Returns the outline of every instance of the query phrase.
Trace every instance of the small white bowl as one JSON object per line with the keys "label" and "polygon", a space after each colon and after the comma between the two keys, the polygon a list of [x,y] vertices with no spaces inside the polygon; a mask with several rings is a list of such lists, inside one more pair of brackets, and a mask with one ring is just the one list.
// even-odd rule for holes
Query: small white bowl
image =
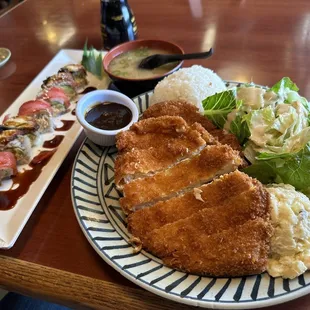
{"label": "small white bowl", "polygon": [[[78,101],[76,109],[76,115],[79,122],[82,126],[88,138],[95,143],[102,146],[110,146],[115,144],[115,136],[120,132],[129,129],[132,124],[138,121],[139,114],[138,109],[134,102],[128,97],[118,92],[110,90],[95,90],[85,95]],[[105,130],[99,129],[91,125],[85,120],[85,116],[88,111],[94,106],[101,102],[112,102],[121,104],[127,107],[131,110],[132,114],[132,119],[129,124],[125,127],[117,130]]]}

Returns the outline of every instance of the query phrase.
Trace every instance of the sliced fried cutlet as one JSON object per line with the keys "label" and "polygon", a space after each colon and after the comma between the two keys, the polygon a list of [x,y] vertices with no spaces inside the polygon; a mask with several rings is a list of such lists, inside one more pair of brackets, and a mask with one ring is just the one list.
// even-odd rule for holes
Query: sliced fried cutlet
{"label": "sliced fried cutlet", "polygon": [[143,114],[142,118],[145,119],[152,117],[160,117],[164,115],[175,116],[180,116],[185,119],[188,124],[192,124],[198,121],[206,130],[210,131],[216,129],[212,122],[205,117],[200,114],[198,108],[194,105],[182,100],[177,101],[168,101],[157,103],[148,108]]}
{"label": "sliced fried cutlet", "polygon": [[190,216],[205,208],[215,207],[224,203],[229,204],[235,204],[235,201],[239,199],[236,197],[242,193],[247,196],[249,190],[259,185],[256,185],[260,183],[238,170],[222,176],[210,183],[195,189],[180,196],[172,198],[166,201],[156,203],[156,204],[149,208],[144,208],[133,213],[128,216],[128,229],[134,236],[140,239],[143,243],[148,234],[153,230],[161,227],[168,223],[172,223]]}
{"label": "sliced fried cutlet", "polygon": [[165,225],[148,233],[143,240],[143,246],[160,257],[166,256],[184,247],[193,242],[196,243],[196,238],[200,235],[210,235],[216,233],[241,225],[249,220],[255,219],[259,217],[269,221],[270,214],[270,207],[269,194],[259,182],[257,185],[217,206],[207,207],[197,212],[186,218]]}
{"label": "sliced fried cutlet", "polygon": [[143,120],[152,117],[160,117],[164,115],[176,116],[180,116],[190,125],[197,122],[199,123],[208,131],[219,140],[220,143],[229,145],[236,150],[241,151],[241,147],[236,137],[224,130],[216,128],[211,121],[199,113],[199,109],[195,106],[185,101],[180,100],[178,101],[167,101],[155,104],[148,108],[143,114]]}
{"label": "sliced fried cutlet", "polygon": [[[190,241],[184,240],[181,247],[173,247],[175,239],[172,244],[174,251],[166,255],[161,257],[165,265],[190,273],[203,275],[235,277],[263,273],[266,269],[268,256],[270,249],[270,240],[272,233],[272,227],[270,223],[258,217],[257,219],[248,221],[241,225],[210,235],[205,234],[203,231],[197,231]],[[184,237],[184,232],[176,238],[180,240]]]}
{"label": "sliced fried cutlet", "polygon": [[[115,163],[115,183],[120,189],[125,184],[135,179],[154,174],[154,173],[173,166],[182,160],[197,154],[207,145],[218,144],[217,140],[206,131],[200,124],[196,123],[189,127],[185,121],[181,120],[180,117],[163,117],[171,124],[171,128],[161,122],[164,120],[151,118],[142,122],[145,128],[148,124],[152,127],[154,123],[164,125],[164,132],[159,134],[151,131],[140,136],[136,131],[121,133],[116,144],[123,150],[128,150],[120,153],[117,157]],[[126,136],[132,138],[130,146],[123,148],[120,147],[126,144],[121,140]],[[135,130],[141,124],[136,124],[131,130]],[[174,127],[179,124],[177,128]]]}
{"label": "sliced fried cutlet", "polygon": [[176,116],[177,117],[169,116],[163,116],[158,118],[152,118],[140,121],[132,125],[129,130],[121,132],[117,136],[116,145],[119,152],[131,151],[133,149],[139,149],[160,148],[163,144],[167,145],[171,144],[171,147],[178,148],[182,148],[185,152],[185,148],[197,147],[197,145],[204,145],[204,141],[201,137],[201,133],[198,132],[191,129],[183,118]]}
{"label": "sliced fried cutlet", "polygon": [[124,197],[120,201],[123,211],[127,214],[138,209],[155,203],[159,201],[167,200],[185,191],[201,185],[210,181],[220,175],[231,172],[237,169],[243,162],[237,151],[226,145],[209,145],[204,148],[201,153],[189,159],[187,159],[164,171],[159,172],[153,176],[141,178],[124,185],[123,189]]}

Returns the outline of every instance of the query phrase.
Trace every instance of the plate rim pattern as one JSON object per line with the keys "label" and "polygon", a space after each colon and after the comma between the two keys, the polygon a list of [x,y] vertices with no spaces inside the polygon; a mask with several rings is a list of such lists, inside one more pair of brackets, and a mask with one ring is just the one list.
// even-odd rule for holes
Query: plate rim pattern
{"label": "plate rim pattern", "polygon": [[[200,276],[188,274],[172,269],[163,265],[160,259],[147,252],[131,255],[127,254],[110,256],[109,252],[114,246],[100,246],[99,242],[102,238],[106,241],[110,237],[93,237],[92,233],[102,233],[107,236],[111,233],[118,235],[109,241],[124,241],[126,244],[118,245],[116,249],[132,249],[132,245],[122,236],[130,232],[125,232],[115,221],[121,221],[118,216],[108,215],[110,211],[108,205],[103,206],[102,201],[106,196],[103,181],[98,184],[98,180],[109,179],[109,175],[101,176],[109,171],[104,166],[107,156],[113,163],[113,147],[100,148],[86,138],[79,149],[74,162],[71,175],[71,199],[77,220],[87,240],[103,260],[129,280],[145,289],[162,297],[175,301],[195,306],[226,309],[243,309],[264,307],[282,303],[310,293],[310,274],[306,278],[302,275],[294,280],[285,280],[281,278],[272,278],[267,273],[251,276],[255,278],[251,293],[254,298],[242,300],[242,294],[248,277],[224,278],[217,278]],[[154,261],[157,265],[154,272],[163,268],[169,270],[161,279],[154,283],[142,279],[143,276],[135,276],[129,269],[141,266]],[[210,279],[207,285],[201,292],[207,294],[215,285],[218,280],[224,280],[213,299],[206,299],[195,297],[188,296],[203,279]],[[144,103],[148,108],[148,100],[153,91],[149,91],[139,95],[133,99],[142,113]],[[159,287],[154,284],[174,274],[182,275],[164,288]],[[116,261],[141,255],[145,256],[145,260],[128,265],[121,264]],[[195,278],[189,286],[178,293],[172,291],[190,276]],[[257,297],[262,281],[269,277],[268,289],[265,297]],[[221,300],[222,296],[233,288],[234,292],[232,300]],[[85,207],[77,202],[81,201],[96,206],[95,208]],[[84,194],[97,197],[90,201],[80,196]],[[83,215],[83,212],[92,212],[94,218]],[[230,287],[234,280],[240,280],[235,288]],[[275,294],[275,291],[282,285],[283,293]],[[242,83],[227,80],[227,84],[237,85]],[[289,288],[292,283],[300,285],[293,289]],[[87,173],[83,172],[82,167],[88,169]],[[112,184],[111,191],[115,190],[111,181],[108,185]],[[92,182],[82,180],[83,176]],[[92,227],[97,223],[99,227]],[[100,215],[102,219],[95,218]],[[88,161],[93,167],[88,166]],[[152,273],[144,272],[145,275]],[[89,226],[86,222],[90,222]]]}

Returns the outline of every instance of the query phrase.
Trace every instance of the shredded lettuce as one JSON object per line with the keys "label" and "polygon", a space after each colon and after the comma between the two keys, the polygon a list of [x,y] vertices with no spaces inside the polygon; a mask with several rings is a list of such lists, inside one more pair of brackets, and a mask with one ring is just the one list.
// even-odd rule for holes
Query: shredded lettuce
{"label": "shredded lettuce", "polygon": [[243,147],[245,157],[251,162],[250,166],[244,169],[245,172],[266,184],[271,183],[284,183],[293,185],[298,190],[310,195],[310,105],[307,99],[298,94],[299,89],[296,84],[286,76],[269,89],[256,87],[252,84],[219,93],[207,98],[203,101],[204,115],[208,117],[216,126],[226,129],[235,135]]}
{"label": "shredded lettuce", "polygon": [[87,40],[84,45],[82,60],[81,64],[83,65],[88,72],[90,72],[95,75],[100,79],[102,79],[104,73],[102,59],[102,53],[97,51],[92,45],[88,50],[87,44]]}

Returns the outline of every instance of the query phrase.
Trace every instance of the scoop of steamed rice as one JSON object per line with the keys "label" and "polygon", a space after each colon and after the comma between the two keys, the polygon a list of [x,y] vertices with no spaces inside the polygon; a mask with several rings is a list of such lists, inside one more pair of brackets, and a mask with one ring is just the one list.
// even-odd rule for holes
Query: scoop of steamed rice
{"label": "scoop of steamed rice", "polygon": [[168,76],[158,83],[154,90],[154,94],[151,98],[151,104],[171,100],[184,100],[197,106],[202,114],[203,110],[202,101],[205,98],[219,92],[226,90],[225,84],[220,77],[211,70],[198,65],[195,65],[189,68],[183,68]]}

